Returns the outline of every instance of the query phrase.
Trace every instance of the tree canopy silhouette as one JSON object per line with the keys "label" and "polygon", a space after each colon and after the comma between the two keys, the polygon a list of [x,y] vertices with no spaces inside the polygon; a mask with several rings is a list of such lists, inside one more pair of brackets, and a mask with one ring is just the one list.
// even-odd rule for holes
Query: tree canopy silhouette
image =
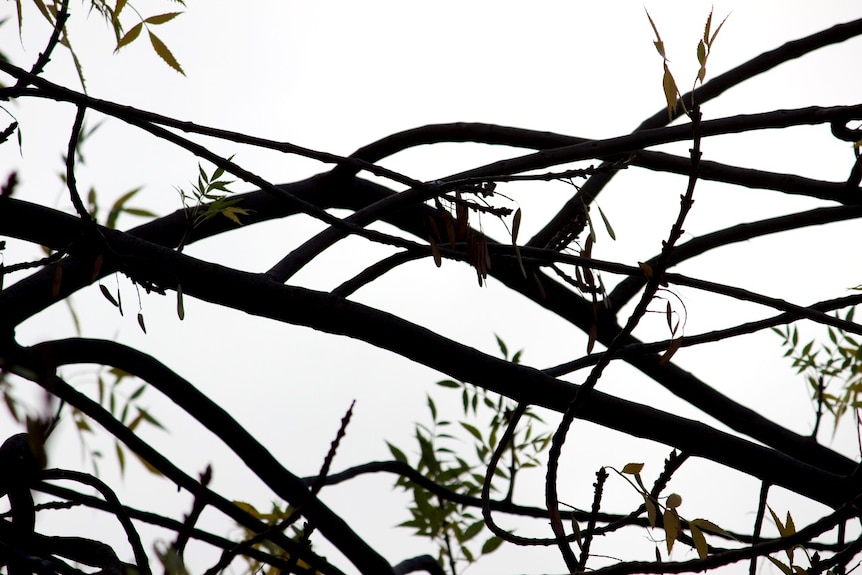
{"label": "tree canopy silhouette", "polygon": [[[453,572],[502,545],[543,546],[563,559],[567,571],[608,574],[698,572],[747,561],[753,574],[758,558],[767,557],[784,573],[840,573],[852,567],[862,549],[857,526],[862,495],[859,454],[839,453],[817,439],[822,419],[854,413],[862,386],[862,327],[851,314],[862,293],[846,294],[842,285],[828,301],[790,302],[727,282],[708,281],[673,269],[728,245],[862,218],[861,104],[777,110],[720,117],[703,116],[708,104],[729,90],[783,64],[862,34],[862,20],[841,24],[778,47],[711,78],[706,70],[722,22],[710,15],[697,51],[700,68],[692,90],[682,93],[666,59],[663,83],[667,104],[630,133],[600,140],[517,127],[462,122],[421,126],[388,136],[343,156],[226,129],[189,122],[92,96],[84,88],[85,70],[75,55],[81,89],[48,80],[43,69],[58,50],[75,50],[67,26],[68,2],[35,2],[54,31],[33,65],[2,59],[2,101],[22,107],[39,100],[76,110],[65,155],[63,180],[72,211],[16,197],[24,184],[8,166],[0,196],[0,235],[6,238],[0,296],[0,360],[6,404],[22,426],[1,447],[0,491],[10,510],[0,520],[0,561],[10,573],[151,572],[159,561],[167,572],[180,573],[189,540],[203,541],[213,549],[211,573],[243,557],[252,571],[342,573],[348,566],[326,559],[309,544],[314,533],[327,540],[361,573]],[[269,320],[353,338],[444,374],[441,387],[459,390],[463,405],[462,431],[475,441],[478,463],[440,443],[447,438],[433,398],[427,398],[435,426],[417,428],[418,458],[390,443],[393,460],[333,471],[341,438],[350,434],[348,410],[316,477],[302,477],[285,466],[231,412],[208,396],[204,382],[187,380],[167,362],[112,339],[74,337],[21,344],[15,330],[50,306],[94,285],[119,310],[129,306],[103,278],[119,276],[143,292],[173,297],[181,320],[188,298],[205,301]],[[549,369],[528,365],[498,337],[501,359],[380,308],[358,302],[353,294],[417,260],[429,270],[458,261],[473,267],[479,286],[493,281],[584,332],[586,353]],[[130,206],[135,190],[106,207],[77,187],[77,177],[91,116],[123,122],[199,159],[197,181],[181,192],[183,207],[161,218]],[[678,366],[677,352],[771,329],[778,333],[794,366],[809,381],[817,416],[813,434],[802,435],[769,420],[758,405],[744,405],[722,393],[722,382]],[[72,418],[80,428],[97,425],[117,441],[118,454],[133,453],[152,470],[194,498],[193,506],[171,517],[127,506],[95,473],[50,467],[45,448],[59,418]],[[141,438],[140,427],[160,424],[159,417],[134,403],[148,387],[162,394],[214,435],[284,503],[271,513],[226,497],[211,486],[211,470],[190,471]],[[828,181],[711,161],[701,145],[720,135],[752,133],[824,124],[848,149],[846,181]],[[318,494],[326,487],[379,471],[391,474],[413,501],[404,525],[433,541],[437,556],[387,558]],[[679,211],[640,222],[662,230],[662,245],[644,246],[641,262],[606,261],[592,256],[597,235],[616,236],[612,213],[603,213],[598,200],[626,192],[612,185],[620,171],[660,172],[678,175]],[[575,421],[667,445],[667,460],[652,486],[644,485],[642,462],[600,469],[582,509],[560,503],[560,454],[590,437],[570,432]],[[757,480],[762,487],[757,513],[746,530],[730,530],[709,519],[681,516],[681,497],[667,488],[675,472],[699,458]],[[310,216],[321,226],[267,269],[253,272],[186,254],[187,246],[271,221]],[[802,196],[819,202],[814,208],[752,221],[740,210],[738,224],[695,237],[685,235],[686,220],[704,181]],[[398,153],[430,145],[466,142],[501,147],[503,157],[429,182],[383,167],[381,162]],[[328,291],[303,287],[294,276],[349,236],[387,247],[390,253]],[[54,506],[86,506],[117,516],[133,553],[115,549],[82,524],[76,536],[47,535],[37,528],[37,517]],[[684,332],[685,316],[699,313],[675,294],[681,286],[756,305],[772,313],[701,334]],[[297,182],[273,183],[233,156],[219,155],[207,143],[214,140],[308,158],[324,165],[319,174]],[[159,58],[180,73],[185,69],[157,32],[178,15],[171,11],[130,22],[126,2],[91,1],[115,32],[118,49],[147,38]],[[703,415],[697,420],[602,390],[605,368],[623,361]],[[515,182],[572,184],[569,200],[528,239],[519,235],[523,212],[507,186]],[[661,540],[654,557],[604,561],[590,554],[596,536],[609,540],[625,528],[644,531]],[[766,504],[773,486],[827,507],[831,512],[802,526]],[[611,472],[627,480],[642,502],[625,513],[607,511],[602,491]],[[545,490],[530,507],[513,501],[517,472],[537,465],[544,470]],[[81,364],[101,366],[112,379],[90,394],[70,384],[64,370]],[[23,413],[15,391],[25,380],[45,390],[46,408],[41,414]],[[175,533],[173,541],[151,554],[136,530],[146,522]],[[634,334],[641,319],[654,311],[666,319],[667,337],[648,341]],[[199,520],[206,509],[218,511],[244,529],[231,537],[213,532]],[[525,536],[496,524],[502,516],[536,520],[547,528],[543,536]],[[802,319],[824,326],[827,339],[805,343],[795,326]],[[122,380],[139,383],[123,408],[111,390]],[[45,258],[19,260],[17,245],[45,246]],[[697,557],[679,561],[659,557],[678,545],[688,545]],[[142,225],[118,230],[118,217],[125,213],[149,217]],[[13,146],[20,128],[14,120],[2,131],[3,146]],[[506,237],[491,237],[482,222],[503,221]],[[673,142],[690,146],[686,156],[655,149]],[[770,515],[782,537],[763,536],[762,525]],[[660,57],[665,57],[660,22],[651,20]],[[31,491],[47,494],[48,502],[35,504]],[[751,259],[770,257],[752,248]],[[142,331],[150,319],[137,313]]]}

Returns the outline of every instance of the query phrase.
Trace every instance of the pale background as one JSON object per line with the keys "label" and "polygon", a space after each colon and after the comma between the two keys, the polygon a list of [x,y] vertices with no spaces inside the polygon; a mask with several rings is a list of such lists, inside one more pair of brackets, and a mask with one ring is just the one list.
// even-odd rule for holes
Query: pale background
{"label": "pale background", "polygon": [[[190,1],[187,14],[156,30],[189,74],[184,78],[161,63],[143,38],[114,57],[111,30],[74,1],[72,27],[92,95],[182,119],[342,154],[396,131],[436,122],[479,121],[598,138],[624,135],[662,107],[661,59],[652,46],[653,36],[641,2],[250,2]],[[457,395],[432,385],[441,375],[358,342],[261,320],[187,299],[185,322],[177,320],[174,297],[141,294],[149,335],[142,334],[135,321],[137,294],[127,278],[102,282],[122,292],[127,311],[124,318],[92,286],[73,297],[86,336],[112,338],[151,353],[231,410],[293,473],[315,474],[351,400],[358,402],[333,470],[390,457],[384,439],[411,452],[414,421],[428,421],[424,393],[431,392],[451,419],[459,414]],[[353,296],[492,354],[497,333],[532,366],[547,367],[581,356],[587,339],[577,330],[491,281],[478,289],[474,271],[461,264],[418,261]],[[841,295],[862,282],[856,250],[858,224],[849,223],[758,240],[709,253],[678,271],[806,304]],[[135,186],[146,185],[132,204],[165,215],[181,206],[176,186],[189,188],[197,173],[197,159],[111,119],[90,140],[77,176],[82,191],[94,185],[104,206]],[[684,349],[674,359],[724,392],[799,433],[809,433],[814,418],[805,387],[791,372],[774,335],[764,333],[701,349]],[[812,105],[858,104],[862,89],[858,63],[862,40],[854,39],[782,66],[704,105],[704,119]],[[716,19],[731,13],[713,49],[708,79],[770,48],[862,15],[859,2],[725,2],[715,4]],[[599,201],[619,236],[616,242],[600,232],[595,256],[631,264],[657,253],[674,217],[685,179],[631,169],[617,177]],[[706,140],[704,158],[836,181],[846,179],[852,162],[852,149],[828,136],[828,125]],[[30,101],[5,107],[22,124],[23,161],[10,143],[0,149],[4,170],[20,169],[19,197],[70,210],[70,202],[57,176],[74,114],[72,106]],[[142,401],[169,427],[169,433],[146,429],[144,436],[192,475],[213,463],[215,490],[266,509],[274,497],[206,433],[150,389]],[[395,524],[408,518],[406,497],[392,490],[392,476],[373,476],[322,491],[323,499],[392,563],[436,549]],[[587,508],[597,467],[644,460],[646,481],[652,481],[669,449],[576,422],[563,456],[560,500]],[[758,483],[707,463],[689,462],[670,485],[684,497],[683,516],[708,518],[725,527],[744,529],[753,522]],[[264,271],[320,225],[294,217],[189,246],[187,253],[251,271]],[[814,201],[699,182],[686,231],[690,238],[731,224],[815,207]],[[680,87],[686,90],[698,69],[694,51],[711,3],[649,2],[645,5],[659,28]],[[382,163],[415,178],[432,179],[521,152],[462,144],[412,150]],[[180,516],[191,501],[130,461],[125,479],[119,481],[110,444],[106,442],[102,472],[126,504]],[[294,279],[303,286],[331,289],[389,251],[354,239],[342,243]],[[310,161],[213,141],[211,147],[275,183],[296,180],[328,168]],[[689,314],[685,333],[694,334],[773,312],[679,288]],[[467,570],[474,574],[563,572],[564,566],[556,551],[506,547]],[[525,213],[520,238],[529,238],[571,193],[565,184],[505,185]],[[687,416],[698,415],[627,367],[614,365],[598,388]],[[17,39],[12,21],[2,27],[0,49],[26,67],[44,47],[49,31],[36,10],[27,7],[23,40]],[[39,528],[106,538],[125,559],[131,556],[115,520],[96,514],[92,531],[67,511],[50,511]],[[67,308],[61,303],[19,328],[23,344],[75,335]],[[619,558],[651,558],[654,544],[642,532],[596,541],[593,552]],[[89,468],[68,419],[51,447],[52,467]],[[799,525],[827,511],[774,490],[771,502],[781,514],[789,509]],[[606,488],[607,511],[626,512],[639,502],[639,495],[614,476]],[[58,51],[45,77],[77,89],[68,55]],[[542,503],[542,472],[520,481],[516,497],[522,503]],[[831,444],[851,457],[857,454],[853,421],[846,421]],[[83,365],[64,373],[80,390],[94,390],[94,370]],[[645,340],[667,337],[661,317],[647,319],[635,334]],[[201,571],[216,560],[210,548],[191,546],[192,572]],[[39,252],[9,241],[7,265],[39,256]],[[212,531],[229,534],[233,527],[212,514],[201,522]],[[348,572],[353,568],[323,541],[315,547]],[[174,4],[137,5],[144,17],[176,8]],[[550,534],[538,523],[521,526],[518,533]],[[0,422],[4,437],[18,430],[6,416]],[[499,239],[506,235],[487,218],[485,230]],[[693,558],[695,553],[679,545],[673,559]],[[173,539],[163,532],[144,530],[145,538]],[[142,220],[124,216],[119,227],[135,226]],[[667,148],[685,154],[686,144]]]}

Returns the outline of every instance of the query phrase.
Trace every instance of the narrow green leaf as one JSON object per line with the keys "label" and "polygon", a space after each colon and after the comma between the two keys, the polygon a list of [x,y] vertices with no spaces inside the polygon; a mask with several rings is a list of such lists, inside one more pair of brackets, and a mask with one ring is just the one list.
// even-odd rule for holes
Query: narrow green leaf
{"label": "narrow green leaf", "polygon": [[672,552],[673,546],[681,531],[680,529],[679,518],[677,514],[674,510],[668,509],[663,514],[663,519],[668,555]]}
{"label": "narrow green leaf", "polygon": [[129,399],[133,400],[141,396],[146,389],[147,385],[148,384],[143,384],[137,389],[132,394]]}
{"label": "narrow green leaf", "polygon": [[483,442],[481,433],[476,427],[465,422],[459,422],[462,427],[466,430],[478,440]]}
{"label": "narrow green leaf", "polygon": [[493,536],[486,541],[483,545],[481,551],[482,555],[491,553],[497,549],[503,543],[503,539],[497,536]]}
{"label": "narrow green leaf", "polygon": [[706,519],[698,518],[690,522],[690,524],[695,526],[702,530],[722,535],[728,538],[736,540],[736,538],[728,532],[716,524]]}
{"label": "narrow green leaf", "polygon": [[457,382],[452,380],[440,380],[442,381],[437,381],[436,384],[442,387],[451,388],[460,388],[461,386],[462,385]]}
{"label": "narrow green leaf", "polygon": [[142,217],[152,218],[156,217],[156,213],[149,210],[138,208],[123,208],[122,212],[126,214]]}
{"label": "narrow green leaf", "polygon": [[389,449],[395,460],[400,462],[407,463],[407,458],[403,452],[398,448],[389,442],[387,441],[387,445]]}
{"label": "narrow green leaf", "polygon": [[155,34],[148,30],[149,37],[153,48],[157,54],[162,58],[165,63],[178,72],[183,75],[185,75],[185,73],[182,69],[179,63],[162,40],[158,38]]}
{"label": "narrow green leaf", "polygon": [[656,524],[657,508],[651,496],[646,493],[641,493],[644,499],[644,503],[647,513],[649,522],[651,527],[655,527]]}
{"label": "narrow green leaf", "polygon": [[165,426],[163,425],[156,419],[146,410],[137,407],[140,416],[149,423],[154,426],[162,430],[166,430]]}
{"label": "narrow green leaf", "polygon": [[515,210],[513,217],[512,228],[512,241],[513,245],[516,245],[521,221],[522,212],[520,207]]}
{"label": "narrow green leaf", "polygon": [[184,320],[185,314],[184,306],[183,301],[183,293],[181,284],[177,284],[177,290],[176,288],[177,298],[177,313],[178,317],[181,321]]}
{"label": "narrow green leaf", "polygon": [[468,548],[464,546],[460,546],[460,548],[461,552],[464,557],[465,560],[469,563],[475,562],[475,558],[469,548]]}
{"label": "narrow green leaf", "polygon": [[124,208],[125,203],[137,194],[143,187],[138,187],[124,194],[113,203],[106,221],[106,227],[114,229],[116,226],[116,220],[121,212],[126,211]]}
{"label": "narrow green leaf", "polygon": [[700,559],[707,557],[708,553],[708,546],[705,537],[700,529],[691,523],[690,528],[691,536]]}
{"label": "narrow green leaf", "polygon": [[771,506],[767,505],[767,507],[779,532],[782,537],[785,537],[793,533],[788,530],[788,528],[781,521],[777,514],[772,510]]}
{"label": "narrow green leaf", "polygon": [[139,426],[140,422],[144,420],[143,416],[142,416],[139,411],[138,415],[126,426],[130,429],[129,430],[133,431]]}
{"label": "narrow green leaf", "polygon": [[612,240],[616,240],[616,235],[608,219],[600,207],[597,206],[597,208],[605,226],[608,233]]}
{"label": "narrow green leaf", "polygon": [[127,0],[117,0],[117,2],[114,10],[113,13],[114,18],[119,18],[120,14],[124,8],[127,3]]}
{"label": "narrow green leaf", "polygon": [[786,565],[780,561],[776,559],[771,556],[767,556],[767,560],[768,559],[786,575],[794,575],[790,567]]}
{"label": "narrow green leaf", "polygon": [[153,25],[158,25],[166,23],[183,13],[181,12],[171,12],[149,17],[145,19],[145,23]]}
{"label": "narrow green leaf", "polygon": [[515,254],[523,277],[526,279],[527,275],[519,247],[520,246],[516,245],[514,247]]}
{"label": "narrow green leaf", "polygon": [[654,22],[649,13],[645,7],[645,12],[652,27],[656,36],[656,40],[654,43],[660,55],[664,58],[666,58],[664,50],[663,42],[661,40],[659,32]]}
{"label": "narrow green leaf", "polygon": [[463,533],[459,541],[459,542],[463,543],[468,541],[473,538],[481,532],[484,527],[484,520],[480,519],[469,526]]}
{"label": "narrow green leaf", "polygon": [[245,216],[249,215],[248,211],[242,208],[232,207],[228,207],[221,211],[221,214],[226,217],[233,222],[238,225],[243,225],[239,218],[240,215]]}
{"label": "narrow green leaf", "polygon": [[123,475],[125,470],[125,455],[122,446],[118,440],[115,443],[115,448],[117,456],[120,469],[121,475]]}
{"label": "narrow green leaf", "polygon": [[129,44],[138,38],[141,32],[143,27],[142,23],[138,23],[138,24],[132,27],[118,42],[114,52],[118,52],[121,48]]}
{"label": "narrow green leaf", "polygon": [[709,48],[711,49],[714,42],[720,30],[728,19],[729,15],[722,20],[722,21],[716,29],[714,33],[712,35],[708,43],[707,43]]}
{"label": "narrow green leaf", "polygon": [[494,334],[499,348],[502,354],[504,359],[508,359],[508,352],[507,347],[503,340],[496,334]]}
{"label": "narrow green leaf", "polygon": [[145,459],[133,451],[130,451],[140,462],[146,469],[155,475],[160,476],[164,475],[155,467],[151,464]]}
{"label": "narrow green leaf", "polygon": [[711,25],[713,14],[713,9],[711,9],[709,14],[704,28],[704,32],[702,42],[707,44],[709,41]]}
{"label": "narrow green leaf", "polygon": [[788,535],[792,535],[796,533],[796,528],[790,513],[788,509],[786,516],[785,528],[788,534]]}
{"label": "narrow green leaf", "polygon": [[674,79],[667,65],[665,65],[663,79],[663,88],[666,99],[669,117],[669,119],[673,119],[673,113],[677,106],[677,96],[679,92]]}

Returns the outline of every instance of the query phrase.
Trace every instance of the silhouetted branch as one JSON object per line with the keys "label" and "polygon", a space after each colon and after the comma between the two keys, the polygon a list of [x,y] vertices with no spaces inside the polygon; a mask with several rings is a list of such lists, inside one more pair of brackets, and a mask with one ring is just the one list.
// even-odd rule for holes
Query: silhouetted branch
{"label": "silhouetted branch", "polygon": [[91,475],[70,470],[54,469],[44,470],[40,475],[43,480],[54,480],[58,479],[75,481],[95,488],[100,492],[110,507],[111,513],[115,515],[120,522],[124,530],[135,557],[136,567],[141,573],[147,575],[151,573],[149,562],[138,533],[113,490],[101,480]]}
{"label": "silhouetted branch", "polygon": [[[309,493],[302,481],[287,470],[232,417],[223,409],[189,383],[152,357],[117,343],[97,340],[72,339],[45,343],[33,347],[28,359],[32,361],[43,358],[49,365],[38,365],[37,372],[72,363],[94,363],[117,367],[146,381],[163,393],[222,440],[230,448],[276,493],[287,501],[303,508],[303,514],[313,520],[323,534],[357,565],[374,565],[379,569],[386,562],[361,540],[345,522]],[[144,443],[95,403],[70,388],[56,376],[49,376],[46,388],[95,419],[133,450],[157,468],[178,485],[193,493],[206,492],[208,503],[215,505],[213,493],[209,490],[204,491],[198,482],[189,477]],[[239,519],[234,505],[218,506],[218,508],[239,522],[259,532],[266,530],[258,524],[250,526],[245,514]],[[298,551],[295,543],[286,544],[286,539],[278,539],[278,544],[294,553]]]}
{"label": "silhouetted branch", "polygon": [[[727,90],[793,59],[803,56],[826,46],[839,43],[862,34],[862,19],[833,27],[787,43],[773,50],[765,52],[738,66],[708,81],[693,91],[682,95],[680,99],[687,102],[695,101],[702,105],[723,93]],[[615,174],[611,173],[601,173],[592,177],[582,186],[581,191],[569,200],[566,204],[527,244],[534,246],[545,246],[585,203],[588,205],[596,199]],[[673,110],[669,119],[667,107],[663,107],[639,125],[636,131],[658,128],[666,125],[681,114],[678,108]]]}
{"label": "silhouetted branch", "polygon": [[[140,456],[178,486],[192,493],[202,490],[206,497],[207,503],[215,507],[240,524],[256,531],[265,530],[267,526],[229,501],[210,490],[203,490],[198,482],[188,476],[161,454],[139,438],[98,404],[75,390],[59,377],[43,373],[38,364],[33,365],[29,362],[21,363],[20,354],[7,369],[24,377],[28,374],[37,373],[41,376],[36,382],[67,403],[77,408],[102,426],[116,438]],[[294,551],[295,544],[291,540],[273,533],[273,541],[288,551]],[[315,567],[319,562],[312,554],[302,556],[306,561]]]}
{"label": "silhouetted branch", "polygon": [[[98,498],[49,483],[40,482],[33,486],[35,490],[61,498],[73,503],[113,513],[113,506]],[[132,519],[173,531],[179,534],[185,529],[185,523],[151,512],[123,506],[125,513]],[[234,546],[235,542],[197,528],[193,528],[188,533],[189,537],[221,549],[227,549]],[[251,559],[282,569],[287,569],[289,562],[258,549],[248,549],[247,556]],[[318,568],[321,572],[333,575],[344,575],[341,571],[329,564],[319,560]]]}
{"label": "silhouetted branch", "polygon": [[858,506],[860,501],[858,498],[843,505],[828,515],[797,531],[794,535],[740,549],[729,550],[700,559],[677,562],[622,562],[595,570],[596,575],[625,575],[637,573],[671,573],[702,572],[745,560],[764,556],[811,540],[832,529],[839,523],[859,514]]}

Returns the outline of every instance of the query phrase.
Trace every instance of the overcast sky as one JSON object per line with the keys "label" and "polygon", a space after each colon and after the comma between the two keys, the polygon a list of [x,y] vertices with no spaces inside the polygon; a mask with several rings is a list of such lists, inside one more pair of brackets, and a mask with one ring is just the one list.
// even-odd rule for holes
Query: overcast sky
{"label": "overcast sky", "polygon": [[[156,30],[184,66],[186,78],[161,63],[143,38],[114,56],[110,30],[73,1],[72,41],[78,46],[91,95],[187,120],[345,155],[392,132],[437,122],[478,121],[597,138],[624,135],[663,106],[662,65],[642,2],[334,1],[330,2],[189,0],[188,13]],[[457,418],[458,397],[432,385],[441,376],[367,345],[186,301],[186,321],[177,320],[174,298],[141,294],[149,335],[142,335],[134,319],[137,294],[127,279],[111,277],[102,283],[122,292],[129,311],[124,318],[92,286],[73,297],[86,336],[113,338],[151,353],[226,406],[297,475],[315,474],[351,400],[358,400],[354,417],[333,469],[389,457],[384,439],[412,451],[413,422],[426,421],[425,392],[430,391]],[[495,333],[524,354],[524,362],[542,368],[580,357],[587,341],[576,329],[510,293],[494,281],[479,289],[472,269],[447,261],[440,270],[424,259],[397,271],[353,296],[490,353],[496,353]],[[843,295],[862,280],[859,262],[847,256],[858,237],[858,223],[796,233],[719,250],[678,271],[747,288],[802,304]],[[104,207],[127,190],[144,185],[134,204],[165,215],[182,206],[176,187],[188,187],[197,174],[197,159],[111,119],[88,142],[78,176],[81,189],[95,188]],[[760,334],[701,350],[683,350],[675,359],[717,388],[799,433],[809,433],[814,418],[802,381],[793,377],[774,335]],[[814,105],[859,104],[862,76],[856,73],[862,41],[855,39],[792,62],[727,93],[703,107],[704,119]],[[707,79],[781,44],[862,15],[858,2],[716,2],[716,19],[730,14],[710,57]],[[618,176],[600,202],[618,235],[616,242],[600,231],[595,256],[631,264],[656,254],[675,216],[684,179],[629,170]],[[851,147],[828,137],[828,125],[705,140],[703,158],[836,181],[846,179],[853,159]],[[69,209],[70,204],[57,175],[75,110],[45,101],[7,107],[21,123],[23,160],[9,143],[0,152],[6,170],[20,165],[20,198]],[[391,490],[391,477],[371,477],[323,492],[324,499],[393,563],[434,548],[394,525],[408,518],[405,499]],[[273,497],[203,430],[183,423],[178,412],[150,390],[145,401],[171,430],[142,434],[194,475],[213,462],[215,489],[266,508]],[[561,500],[588,507],[597,466],[645,460],[651,481],[668,449],[576,423],[573,434],[590,434],[564,453]],[[756,482],[694,462],[675,481],[687,517],[706,517],[732,529],[750,525],[756,505]],[[187,253],[252,271],[264,271],[321,226],[294,217],[188,247]],[[817,202],[700,182],[685,240],[735,223],[816,207]],[[682,89],[688,89],[698,69],[695,50],[711,3],[645,2],[667,46],[671,67]],[[465,144],[420,148],[386,160],[383,164],[417,179],[430,180],[520,152]],[[294,279],[300,285],[329,290],[390,251],[357,239],[342,243]],[[680,288],[691,334],[771,315],[770,310],[731,303]],[[277,184],[324,171],[328,166],[220,142],[207,144]],[[529,238],[571,193],[567,185],[555,183],[503,186],[524,211],[521,238]],[[121,496],[124,502],[177,514],[187,511],[188,499],[131,464]],[[599,385],[600,389],[693,417],[671,395],[624,366],[613,366]],[[468,572],[562,572],[564,565],[556,552],[504,548]],[[43,47],[49,31],[28,5],[22,44],[17,44],[12,21],[3,26],[1,50],[25,68]],[[67,308],[59,304],[20,327],[19,340],[26,344],[75,334]],[[653,543],[636,533],[622,547],[616,539],[596,542],[596,552],[616,557],[651,557]],[[81,451],[69,420],[52,450],[53,466],[81,467]],[[628,511],[639,495],[618,479],[608,488],[609,511]],[[67,54],[57,53],[45,76],[72,88],[79,88]],[[535,504],[542,501],[541,472],[519,485],[518,500]],[[798,517],[816,518],[825,511],[788,496],[780,501]],[[854,456],[853,428],[849,421],[837,433],[834,448]],[[65,375],[83,390],[94,390],[92,369],[80,366]],[[642,339],[665,338],[661,319],[647,318],[637,333]],[[39,254],[11,242],[5,262],[14,263]],[[193,556],[199,569],[215,560],[200,547]],[[109,450],[101,467],[110,482],[116,466]],[[484,219],[489,234],[504,238],[503,229]],[[124,216],[119,227],[132,227],[143,220]],[[143,16],[171,9],[158,10],[142,3]],[[673,559],[694,557],[680,546]],[[665,148],[685,154],[686,144]],[[518,532],[539,532],[541,524]]]}

